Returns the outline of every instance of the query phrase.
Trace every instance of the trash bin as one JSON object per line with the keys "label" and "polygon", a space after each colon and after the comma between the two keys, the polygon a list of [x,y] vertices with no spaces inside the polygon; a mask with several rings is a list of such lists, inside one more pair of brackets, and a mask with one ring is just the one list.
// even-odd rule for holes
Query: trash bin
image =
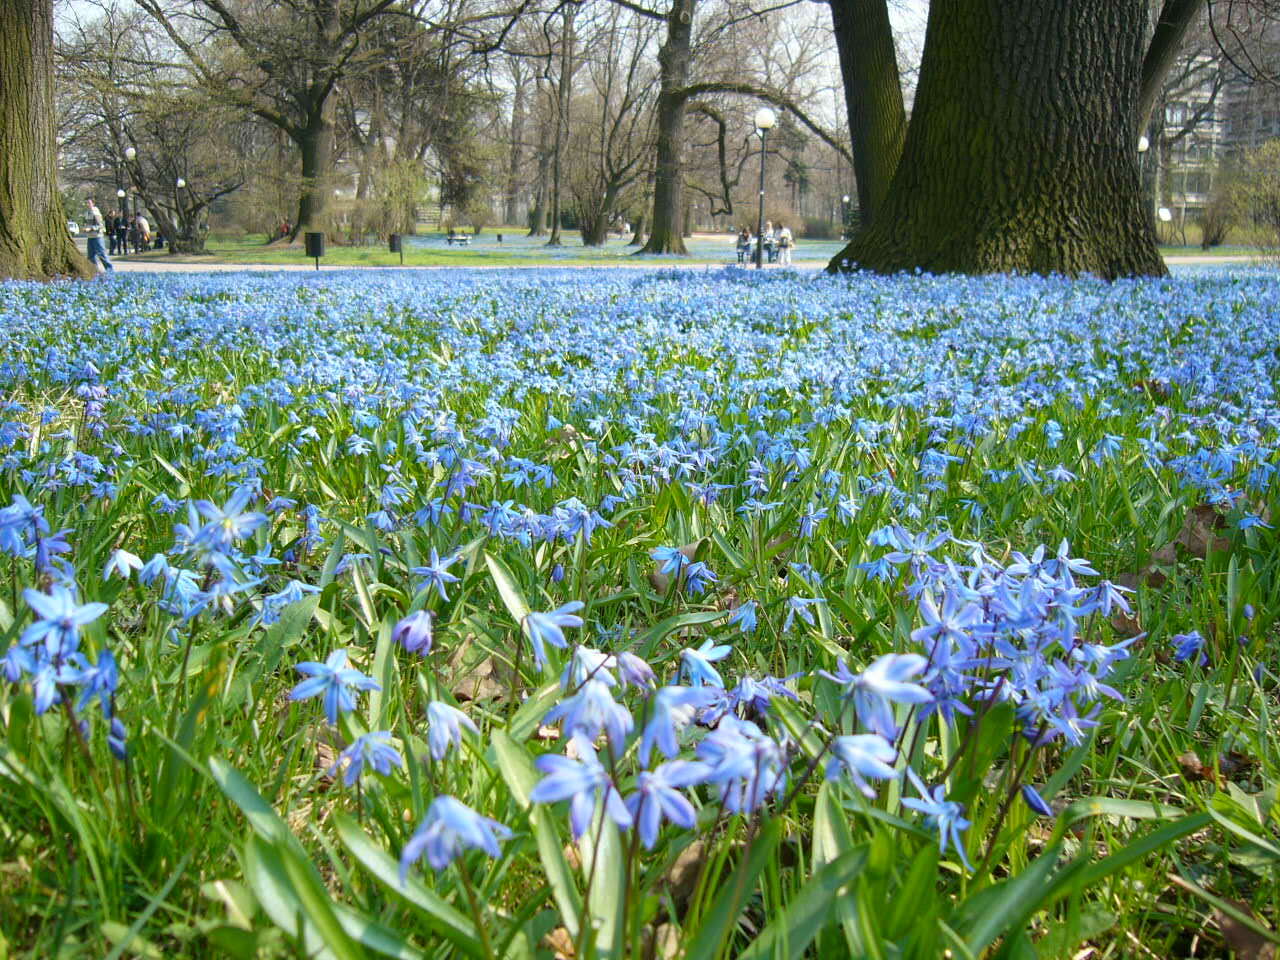
{"label": "trash bin", "polygon": [[402,236],[397,233],[392,233],[389,238],[389,252],[394,253],[402,253]]}

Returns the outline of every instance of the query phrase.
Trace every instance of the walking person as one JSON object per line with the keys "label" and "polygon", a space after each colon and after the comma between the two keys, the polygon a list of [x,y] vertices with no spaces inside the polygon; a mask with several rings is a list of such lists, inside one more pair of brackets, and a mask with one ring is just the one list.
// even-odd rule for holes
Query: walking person
{"label": "walking person", "polygon": [[791,265],[792,261],[792,250],[794,245],[794,241],[792,233],[787,225],[780,225],[777,236],[779,252],[779,260],[782,265]]}
{"label": "walking person", "polygon": [[136,223],[139,240],[137,252],[141,253],[146,251],[150,248],[151,238],[151,228],[149,222],[144,214],[139,213],[136,218]]}
{"label": "walking person", "polygon": [[97,265],[101,264],[105,272],[112,272],[114,268],[103,247],[103,234],[106,229],[106,225],[102,214],[92,198],[88,200],[88,213],[86,218],[87,256],[91,264]]}

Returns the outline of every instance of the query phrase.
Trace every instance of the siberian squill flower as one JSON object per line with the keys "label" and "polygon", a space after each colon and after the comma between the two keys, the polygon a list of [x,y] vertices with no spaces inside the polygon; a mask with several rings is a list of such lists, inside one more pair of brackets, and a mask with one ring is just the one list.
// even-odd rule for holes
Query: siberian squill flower
{"label": "siberian squill flower", "polygon": [[781,792],[786,786],[786,756],[777,741],[762,732],[756,724],[726,714],[715,729],[698,744],[696,751],[698,757],[712,767],[706,781],[717,785],[726,810],[735,813],[749,812],[758,808],[768,796]]}
{"label": "siberian squill flower", "polygon": [[289,700],[297,701],[323,695],[324,711],[330,724],[337,724],[338,714],[352,711],[356,707],[355,692],[382,689],[376,681],[354,669],[347,666],[347,650],[339,648],[331,653],[325,663],[305,662],[296,665],[295,669],[308,678],[296,685],[289,694]]}
{"label": "siberian squill flower", "polygon": [[634,819],[618,790],[598,760],[590,743],[577,738],[572,741],[578,752],[579,760],[555,754],[540,755],[535,762],[537,769],[545,775],[530,793],[530,799],[537,803],[556,803],[567,800],[570,804],[570,823],[575,841],[588,830],[595,811],[598,793],[604,791],[605,813],[622,829],[629,829]]}
{"label": "siberian squill flower", "polygon": [[928,703],[934,697],[925,687],[907,681],[925,670],[928,663],[924,657],[916,654],[885,654],[878,658],[860,674],[852,675],[844,661],[839,661],[837,673],[819,672],[824,676],[845,687],[846,695],[852,697],[859,721],[869,730],[891,740],[896,738],[898,732],[893,709],[894,703],[921,704]]}
{"label": "siberian squill flower", "polygon": [[208,500],[195,501],[194,507],[207,523],[195,534],[194,543],[211,551],[226,551],[236,542],[248,538],[260,527],[270,522],[264,513],[245,510],[254,495],[252,488],[246,485],[236,489],[225,505],[220,507]]}
{"label": "siberian squill flower", "polygon": [[742,633],[747,634],[753,633],[757,626],[757,603],[752,600],[744,602],[734,609],[727,622],[730,625],[736,625]]}
{"label": "siberian squill flower", "polygon": [[954,846],[966,868],[973,869],[967,857],[964,841],[961,833],[970,826],[970,822],[962,817],[963,809],[961,803],[945,800],[945,786],[939,785],[930,790],[909,766],[906,773],[920,795],[920,799],[903,798],[901,805],[924,814],[926,825],[938,831],[941,852],[945,853],[949,843]]}
{"label": "siberian squill flower", "polygon": [[54,584],[48,595],[29,588],[22,593],[26,602],[39,618],[22,632],[21,641],[26,647],[43,643],[49,658],[58,659],[68,656],[78,648],[80,628],[98,619],[109,607],[103,603],[78,604],[71,590],[63,586]]}
{"label": "siberian squill flower", "polygon": [[400,880],[403,885],[411,865],[425,855],[430,866],[440,872],[466,849],[480,849],[493,858],[501,857],[500,840],[507,840],[511,835],[510,829],[495,820],[485,817],[448,795],[436,796],[430,805],[423,821],[403,849],[400,860]]}
{"label": "siberian squill flower", "polygon": [[1174,660],[1180,662],[1184,662],[1195,657],[1199,665],[1203,666],[1208,663],[1208,656],[1204,653],[1205,639],[1198,631],[1192,631],[1186,634],[1174,635],[1171,640],[1175,647]]}
{"label": "siberian squill flower", "polygon": [[609,684],[600,679],[593,677],[583,683],[576,694],[562,701],[547,714],[544,723],[550,725],[563,719],[566,735],[578,735],[593,743],[602,730],[607,733],[610,745],[617,751],[621,750],[634,724],[633,718],[626,708],[613,700]]}
{"label": "siberian squill flower", "polygon": [[662,822],[665,819],[684,829],[692,829],[696,824],[696,810],[690,802],[679,790],[705,781],[710,773],[710,767],[698,761],[675,760],[660,765],[651,771],[642,771],[637,778],[636,790],[626,800],[627,807],[635,820],[641,842],[647,850],[655,845]]}
{"label": "siberian squill flower", "polygon": [[658,689],[651,698],[638,752],[638,759],[642,765],[648,765],[652,749],[655,745],[668,758],[676,756],[680,749],[678,740],[680,731],[693,720],[698,710],[708,705],[714,694],[713,688],[695,688],[680,686],[665,686]]}
{"label": "siberian squill flower", "polygon": [[535,663],[539,670],[546,664],[545,644],[549,644],[563,650],[567,645],[563,629],[582,627],[583,619],[575,614],[585,606],[583,602],[574,600],[548,612],[529,612],[523,619],[523,627],[533,648]]}
{"label": "siberian squill flower", "polygon": [[392,641],[400,644],[410,653],[420,653],[425,655],[431,652],[433,642],[432,615],[428,610],[420,610],[407,615],[398,622],[392,632]]}
{"label": "siberian squill flower", "polygon": [[837,736],[831,741],[830,751],[832,758],[827,762],[826,779],[831,781],[847,773],[856,788],[869,798],[875,797],[875,790],[866,782],[867,778],[883,780],[896,778],[897,774],[893,766],[896,756],[896,750],[885,738],[875,733],[846,736]]}
{"label": "siberian squill flower", "polygon": [[820,598],[789,597],[787,601],[787,612],[783,626],[783,632],[788,632],[797,616],[810,626],[815,626],[814,613],[808,608],[824,601]]}
{"label": "siberian squill flower", "polygon": [[711,664],[725,658],[733,651],[729,645],[716,645],[711,639],[707,639],[698,649],[686,648],[681,651],[682,673],[687,673],[690,679],[690,684],[695,687],[707,684],[723,688],[723,681],[717,670]]}
{"label": "siberian squill flower", "polygon": [[648,663],[640,657],[632,653],[624,651],[616,655],[616,663],[618,674],[623,683],[641,689],[649,689],[656,686],[656,675]]}
{"label": "siberian squill flower", "polygon": [[392,769],[403,765],[402,759],[398,751],[390,745],[391,731],[376,731],[361,735],[340,753],[338,759],[329,770],[330,775],[345,763],[344,783],[348,787],[354,786],[363,773],[366,765],[382,776],[390,775]]}
{"label": "siberian squill flower", "polygon": [[137,556],[123,549],[116,549],[111,555],[103,571],[102,579],[107,580],[114,574],[127,581],[134,570],[140,570],[143,566],[142,560]]}
{"label": "siberian squill flower", "polygon": [[411,568],[409,573],[426,578],[416,586],[418,590],[429,590],[434,587],[438,592],[442,600],[447,601],[446,584],[459,582],[459,577],[448,572],[448,568],[460,559],[460,555],[456,554],[441,560],[434,546],[431,550],[430,561],[427,565]]}
{"label": "siberian squill flower", "polygon": [[427,707],[428,737],[428,746],[434,760],[439,761],[443,759],[451,745],[461,747],[463,727],[478,735],[478,729],[472,720],[461,710],[439,701],[432,701]]}

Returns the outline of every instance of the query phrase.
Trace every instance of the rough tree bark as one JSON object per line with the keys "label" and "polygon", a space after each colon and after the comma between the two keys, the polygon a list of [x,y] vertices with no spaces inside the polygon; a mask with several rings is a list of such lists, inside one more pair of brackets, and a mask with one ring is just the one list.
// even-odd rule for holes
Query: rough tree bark
{"label": "rough tree bark", "polygon": [[657,103],[657,132],[653,214],[648,241],[638,253],[655,254],[687,254],[681,230],[681,216],[683,128],[688,104],[687,86],[690,72],[693,17],[697,0],[673,0],[667,19],[667,36],[659,51],[660,87]]}
{"label": "rough tree bark", "polygon": [[950,0],[931,4],[919,85],[900,163],[877,216],[829,265],[832,270],[860,267],[885,272],[922,268],[934,272],[1090,272],[1106,277],[1165,274],[1141,192],[1133,135],[1144,50],[1146,0]]}
{"label": "rough tree bark", "polygon": [[901,154],[906,132],[906,117],[896,53],[886,0],[829,0],[845,95],[861,221],[865,225],[873,221],[877,209],[886,195]]}
{"label": "rough tree bark", "polygon": [[314,109],[307,126],[300,128],[291,135],[300,152],[302,168],[297,215],[291,241],[307,231],[324,229],[321,218],[327,205],[328,195],[328,176],[332,166],[333,127],[327,114],[327,106],[321,103]]}
{"label": "rough tree bark", "polygon": [[55,115],[52,72],[52,0],[0,0],[0,237],[0,278],[43,279],[60,276],[90,276],[92,271],[71,240],[56,183]]}

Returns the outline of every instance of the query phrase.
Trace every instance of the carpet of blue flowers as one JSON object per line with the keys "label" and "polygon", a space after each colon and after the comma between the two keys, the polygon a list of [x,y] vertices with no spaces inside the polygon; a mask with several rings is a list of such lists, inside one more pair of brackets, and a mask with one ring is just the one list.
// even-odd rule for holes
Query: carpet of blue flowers
{"label": "carpet of blue flowers", "polygon": [[93,284],[0,285],[0,954],[78,957],[878,957],[1263,956],[1280,904],[1276,742],[1277,468],[1280,464],[1280,287],[1265,273],[1114,283],[1031,278],[807,278],[782,274],[565,272],[128,277]]}

